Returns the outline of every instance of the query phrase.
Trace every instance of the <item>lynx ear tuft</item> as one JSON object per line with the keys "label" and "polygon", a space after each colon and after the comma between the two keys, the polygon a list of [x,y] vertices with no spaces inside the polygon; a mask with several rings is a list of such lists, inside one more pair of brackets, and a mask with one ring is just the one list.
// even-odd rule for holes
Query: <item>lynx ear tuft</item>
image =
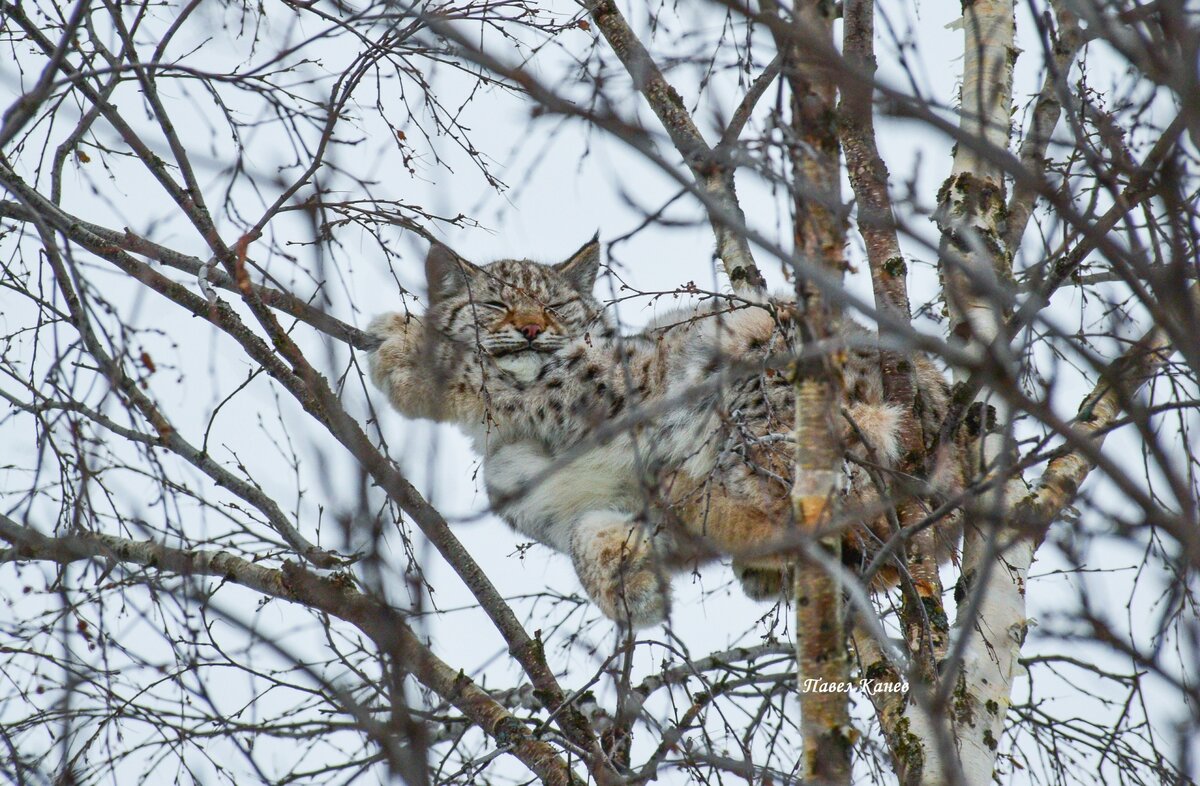
{"label": "lynx ear tuft", "polygon": [[556,270],[570,281],[581,293],[590,294],[594,287],[600,264],[600,251],[599,232],[595,236],[565,261],[554,266]]}
{"label": "lynx ear tuft", "polygon": [[468,276],[476,272],[477,268],[457,255],[446,246],[435,241],[431,245],[425,261],[425,268],[430,304],[442,300],[464,290],[468,282]]}

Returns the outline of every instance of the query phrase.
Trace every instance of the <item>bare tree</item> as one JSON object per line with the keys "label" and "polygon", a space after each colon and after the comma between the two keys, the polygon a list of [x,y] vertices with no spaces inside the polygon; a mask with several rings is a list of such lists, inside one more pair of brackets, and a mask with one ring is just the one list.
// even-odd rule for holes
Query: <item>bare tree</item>
{"label": "bare tree", "polygon": [[[1200,556],[1200,498],[1192,433],[1199,423],[1200,17],[1186,2],[973,0],[954,21],[929,6],[863,0],[684,4],[454,0],[443,3],[0,3],[6,100],[0,128],[0,398],[0,631],[0,772],[15,783],[124,781],[542,783],[1193,783],[1200,751],[1200,618],[1194,605]],[[604,621],[572,584],[509,570],[547,555],[526,545],[480,548],[482,508],[456,504],[476,486],[462,448],[383,413],[362,372],[371,312],[412,308],[425,242],[500,243],[531,188],[544,180],[607,242],[609,307],[620,316],[681,298],[754,298],[784,289],[804,344],[779,362],[797,388],[794,522],[766,545],[794,560],[792,595],[771,607],[731,598],[724,568],[704,565],[668,624],[635,636]],[[842,559],[843,532],[863,513],[841,509],[840,368],[852,347],[835,327],[848,317],[877,331],[885,398],[904,412],[900,467],[866,466],[892,532],[863,569]],[[955,383],[951,411],[934,433],[923,425],[912,357],[935,356]],[[577,181],[606,155],[616,172],[585,181],[609,212],[587,216]],[[948,485],[937,477],[951,444],[970,451],[970,475]],[[961,526],[961,556],[939,566],[939,537]],[[664,263],[665,252],[689,245],[713,250]],[[613,428],[631,428],[662,413],[636,412]],[[871,582],[884,567],[900,577],[892,590]],[[704,620],[702,603],[735,610]]]}

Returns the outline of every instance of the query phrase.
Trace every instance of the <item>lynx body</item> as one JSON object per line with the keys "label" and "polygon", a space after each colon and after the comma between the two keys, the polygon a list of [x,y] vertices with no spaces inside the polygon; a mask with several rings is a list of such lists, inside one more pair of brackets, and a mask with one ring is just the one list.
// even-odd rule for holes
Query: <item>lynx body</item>
{"label": "lynx body", "polygon": [[[431,307],[422,318],[393,314],[378,317],[369,329],[383,341],[370,357],[371,377],[403,415],[455,423],[472,437],[484,461],[485,482],[494,508],[518,531],[570,557],[586,592],[608,617],[639,628],[663,620],[669,607],[669,574],[721,553],[729,554],[747,593],[756,598],[778,593],[786,559],[767,547],[783,537],[791,523],[789,492],[794,470],[794,389],[777,365],[788,351],[787,325],[775,303],[714,303],[663,314],[638,335],[618,336],[592,292],[600,257],[594,241],[558,266],[508,259],[477,268],[435,244],[426,262]],[[845,322],[835,327],[850,347],[842,365],[846,447],[862,461],[890,467],[897,460],[900,410],[883,402],[878,352],[864,328]],[[946,408],[949,393],[941,373],[925,358],[915,359],[927,428],[934,430]],[[859,464],[846,464],[846,494],[859,506],[876,499],[874,486]],[[870,540],[875,534],[861,526],[855,538]]]}

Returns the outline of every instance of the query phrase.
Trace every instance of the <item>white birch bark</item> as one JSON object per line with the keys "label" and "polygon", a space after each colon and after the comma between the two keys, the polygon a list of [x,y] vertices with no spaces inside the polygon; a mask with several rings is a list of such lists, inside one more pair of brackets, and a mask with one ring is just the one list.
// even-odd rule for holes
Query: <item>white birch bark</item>
{"label": "white birch bark", "polygon": [[[1002,171],[987,155],[987,150],[1007,150],[1010,132],[1012,70],[1016,55],[1013,0],[978,0],[964,5],[964,64],[960,126],[968,138],[981,142],[981,149],[962,142],[957,146],[952,173],[939,194],[939,224],[942,231],[943,286],[951,314],[951,331],[978,354],[1002,339],[1001,330],[1004,315],[989,292],[1011,280],[1011,255],[1003,241],[1005,193]],[[953,634],[959,667],[957,674],[944,674],[942,679],[955,679],[948,712],[957,751],[957,761],[940,761],[936,738],[925,736],[926,762],[921,783],[939,784],[961,780],[969,784],[990,784],[1026,622],[1024,598],[1025,581],[1034,550],[1033,544],[1021,539],[1000,555],[996,540],[1006,504],[1025,492],[1020,479],[1003,484],[980,500],[974,515],[968,515],[963,542],[962,585],[968,589],[961,597]],[[979,448],[980,467],[990,473],[1002,468],[1008,413],[998,406],[997,419],[1002,431],[982,436]],[[923,712],[914,711],[912,719],[914,731]]]}
{"label": "white birch bark", "polygon": [[[979,595],[978,613],[971,615],[977,634],[966,640],[959,679],[952,704],[963,708],[953,714],[962,770],[967,784],[991,784],[999,739],[1010,702],[1012,681],[1023,672],[1018,660],[1027,627],[1025,596],[1026,579],[1038,545],[1055,516],[1070,503],[1096,462],[1091,458],[1101,448],[1107,431],[1121,415],[1120,398],[1133,395],[1163,368],[1173,351],[1168,331],[1160,325],[1151,329],[1110,367],[1080,407],[1080,414],[1073,426],[1076,436],[1091,444],[1090,450],[1076,449],[1052,459],[1031,493],[1006,494],[1005,509],[1007,547],[987,572],[983,570],[986,543],[974,545],[969,555],[964,544],[963,575],[975,573]],[[1188,294],[1196,308],[1200,308],[1200,285],[1193,284]],[[962,630],[968,620],[961,616],[955,626],[960,637],[970,632]],[[1118,390],[1111,381],[1120,380],[1123,389]],[[969,593],[959,610],[970,604]],[[981,571],[989,574],[978,582]]]}

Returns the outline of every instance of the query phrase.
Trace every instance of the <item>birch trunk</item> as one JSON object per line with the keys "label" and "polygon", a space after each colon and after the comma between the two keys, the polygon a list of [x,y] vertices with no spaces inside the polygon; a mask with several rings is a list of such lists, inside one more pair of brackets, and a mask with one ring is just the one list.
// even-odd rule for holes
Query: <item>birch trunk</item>
{"label": "birch trunk", "polygon": [[[988,549],[975,549],[973,563],[963,562],[964,583],[979,595],[978,612],[971,617],[979,634],[966,639],[959,679],[954,688],[954,717],[963,771],[969,784],[991,783],[1001,729],[1010,703],[1012,680],[1022,672],[1017,660],[1026,634],[1025,584],[1035,553],[1052,521],[1073,499],[1092,468],[1108,430],[1122,414],[1123,406],[1152,378],[1160,372],[1174,351],[1168,330],[1157,325],[1105,370],[1099,383],[1081,405],[1073,426],[1077,444],[1086,445],[1052,459],[1032,492],[1006,499],[1006,540],[995,544],[1003,556],[989,563],[982,559]],[[1193,284],[1187,293],[1193,308],[1200,308],[1200,285]],[[969,634],[956,625],[960,636]]]}
{"label": "birch trunk", "polygon": [[[791,93],[791,166],[795,256],[802,262],[793,268],[800,315],[797,326],[803,343],[830,336],[834,309],[804,277],[804,264],[824,267],[840,276],[844,269],[845,226],[840,216],[839,143],[835,122],[836,87],[832,78],[795,43],[809,37],[832,41],[832,9],[820,1],[803,0],[786,9],[771,0],[765,0],[761,7],[777,23],[770,26],[783,59],[782,71]],[[796,653],[803,741],[802,774],[806,781],[823,784],[850,784],[850,754],[854,737],[850,723],[847,691],[828,689],[848,684],[850,677],[844,590],[825,561],[841,563],[841,535],[837,531],[819,534],[821,561],[805,556],[797,564],[793,589],[796,608]],[[841,389],[834,357],[822,362],[798,364],[795,371],[797,461],[792,496],[793,519],[809,532],[818,533],[828,522],[840,478],[842,457],[835,421]]]}
{"label": "birch trunk", "polygon": [[[1013,0],[980,0],[964,4],[964,62],[960,126],[965,136],[979,144],[958,144],[951,174],[938,195],[938,221],[942,234],[940,263],[952,334],[980,359],[990,350],[1003,364],[1009,359],[1001,330],[1004,314],[989,293],[1011,282],[1011,252],[1004,246],[1005,190],[1003,175],[988,151],[1007,151],[1010,133],[1012,71],[1016,56]],[[932,785],[962,780],[969,784],[990,783],[1025,627],[1024,587],[1034,548],[1028,541],[1016,541],[1000,556],[999,530],[1007,502],[1025,489],[1017,479],[1000,486],[967,511],[955,635],[959,664],[958,675],[943,672],[942,680],[953,680],[952,698],[946,704],[948,685],[943,684],[932,710],[947,708],[958,752],[958,761],[925,768],[920,782]],[[1003,474],[1008,413],[998,407],[999,430],[991,434],[984,424],[977,451],[981,472]]]}

